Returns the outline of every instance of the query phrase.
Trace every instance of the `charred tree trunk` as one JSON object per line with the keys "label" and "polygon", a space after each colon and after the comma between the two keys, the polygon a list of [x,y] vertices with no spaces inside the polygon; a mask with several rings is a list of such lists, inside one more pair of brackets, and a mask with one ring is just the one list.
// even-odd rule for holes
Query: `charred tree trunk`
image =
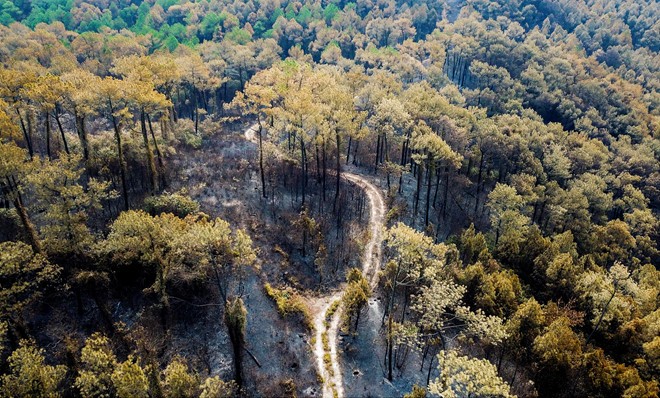
{"label": "charred tree trunk", "polygon": [[304,207],[306,203],[306,197],[307,175],[307,166],[306,151],[304,143],[302,136],[299,138],[300,142],[301,157],[302,177],[301,187],[302,189],[302,201],[301,206]]}
{"label": "charred tree trunk", "polygon": [[376,156],[374,166],[374,173],[378,172],[377,171],[378,166],[380,157],[381,140],[381,136],[379,133],[377,139]]}
{"label": "charred tree trunk", "polygon": [[479,164],[479,168],[478,175],[476,190],[475,199],[475,203],[474,214],[475,220],[477,217],[479,202],[479,197],[481,184],[482,176],[484,161],[484,156],[483,152],[481,152]]}
{"label": "charred tree trunk", "polygon": [[198,135],[199,121],[199,111],[198,96],[194,87],[191,89],[191,93],[194,98],[194,108],[193,112],[194,116],[195,134]]}
{"label": "charred tree trunk", "polygon": [[415,217],[417,214],[421,188],[422,183],[423,171],[422,163],[420,161],[420,165],[419,163],[416,172],[417,170],[417,183],[415,196],[414,203],[413,216]]}
{"label": "charred tree trunk", "polygon": [[430,382],[431,373],[433,369],[433,365],[435,357],[433,354],[430,359],[429,368],[427,375],[426,384],[428,386]]}
{"label": "charred tree trunk", "polygon": [[30,110],[28,109],[26,113],[27,129],[29,138],[32,146],[34,143],[31,138],[34,137],[34,131],[33,120],[34,116]]}
{"label": "charred tree trunk", "polygon": [[141,131],[146,152],[151,185],[150,190],[152,194],[158,191],[159,187],[158,180],[158,173],[156,167],[154,156],[150,146],[146,123],[146,118],[144,109],[141,109],[140,116],[140,121]]}
{"label": "charred tree trunk", "polygon": [[36,230],[30,219],[18,189],[18,185],[14,178],[6,177],[6,182],[0,183],[0,187],[2,190],[3,196],[10,198],[13,205],[17,212],[22,225],[25,231],[30,244],[32,247],[35,253],[39,253],[43,254],[41,243]]}
{"label": "charred tree trunk", "polygon": [[337,209],[338,197],[339,199],[340,181],[340,174],[341,170],[340,163],[340,138],[339,131],[337,128],[335,132],[336,144],[336,189],[335,193],[333,209]]}
{"label": "charred tree trunk", "polygon": [[[164,160],[156,139],[151,119],[148,113],[146,116],[150,132],[151,137],[154,145],[154,149],[156,153],[156,157],[158,162],[158,170],[162,186],[165,187],[166,185]],[[161,129],[161,135],[163,132]]]}
{"label": "charred tree trunk", "polygon": [[245,332],[247,317],[247,312],[240,297],[227,301],[225,308],[225,322],[228,328],[228,333],[230,337],[234,355],[234,362],[235,380],[239,387],[242,387],[243,383],[243,371],[242,367],[243,357],[243,350],[245,343]]}
{"label": "charred tree trunk", "polygon": [[442,213],[443,219],[446,218],[448,205],[449,182],[449,169],[447,166],[445,169],[444,194],[442,208]]}
{"label": "charred tree trunk", "polygon": [[111,101],[110,100],[111,115],[111,119],[113,126],[117,147],[118,155],[118,160],[120,168],[120,176],[123,196],[124,210],[129,211],[129,204],[127,184],[126,177],[126,166],[124,158],[121,135],[120,128],[116,119]]}
{"label": "charred tree trunk", "polygon": [[322,167],[323,171],[322,172],[322,197],[324,203],[326,201],[327,185],[327,151],[326,142],[324,138],[322,148]]}
{"label": "charred tree trunk", "polygon": [[75,113],[76,126],[81,145],[83,152],[83,160],[88,161],[90,157],[89,151],[89,147],[87,133],[85,127],[85,117]]}
{"label": "charred tree trunk", "polygon": [[23,117],[20,112],[19,109],[16,109],[19,118],[21,129],[23,133],[26,144],[30,158],[31,160],[34,156],[34,152],[30,133],[25,124]]}
{"label": "charred tree trunk", "polygon": [[393,380],[393,334],[392,329],[393,317],[390,312],[388,322],[388,342],[387,346],[388,368],[388,375],[387,377],[390,382]]}
{"label": "charred tree trunk", "polygon": [[262,189],[262,197],[267,198],[265,183],[264,161],[263,158],[263,128],[261,122],[259,121],[258,135],[259,143],[259,160],[260,174]]}
{"label": "charred tree trunk", "polygon": [[589,344],[595,334],[599,329],[604,317],[608,310],[610,305],[617,293],[618,281],[615,281],[614,286],[614,290],[611,295],[607,302],[600,315],[596,325],[593,330],[589,335],[587,339],[585,344]]}
{"label": "charred tree trunk", "polygon": [[54,116],[54,118],[57,124],[61,137],[63,144],[64,149],[67,154],[71,154],[69,149],[68,144],[64,130],[61,121],[60,117],[60,113],[58,108],[56,105]]}
{"label": "charred tree trunk", "polygon": [[428,169],[427,184],[426,197],[425,220],[425,226],[429,226],[429,214],[431,194],[431,187],[433,178],[433,174],[435,167],[433,163],[433,156],[429,153],[428,160],[428,165],[429,171]]}
{"label": "charred tree trunk", "polygon": [[315,143],[315,150],[316,170],[316,176],[317,184],[321,184],[321,166],[320,153],[318,141],[316,142]]}
{"label": "charred tree trunk", "polygon": [[50,160],[52,160],[51,141],[51,127],[49,113],[50,112],[44,112],[45,123],[46,139],[46,147],[47,155]]}
{"label": "charred tree trunk", "polygon": [[406,154],[409,141],[409,137],[407,136],[402,146],[401,153],[401,157],[400,164],[401,166],[405,166],[406,162]]}

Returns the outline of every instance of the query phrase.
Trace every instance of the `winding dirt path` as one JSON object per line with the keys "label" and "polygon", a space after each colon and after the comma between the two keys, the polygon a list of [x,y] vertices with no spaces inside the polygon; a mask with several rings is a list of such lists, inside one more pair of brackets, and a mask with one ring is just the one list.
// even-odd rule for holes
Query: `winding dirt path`
{"label": "winding dirt path", "polygon": [[[346,287],[342,285],[338,290],[327,296],[310,299],[310,307],[314,315],[315,339],[313,350],[319,374],[323,377],[323,398],[344,398],[344,389],[338,351],[338,337],[341,315],[341,309],[335,311],[330,320],[326,323],[326,315],[331,306],[341,298]],[[375,288],[378,281],[378,272],[380,268],[382,253],[382,229],[384,222],[386,208],[382,192],[376,187],[360,175],[343,171],[340,177],[361,188],[368,197],[370,209],[370,218],[369,222],[370,238],[365,248],[362,265],[362,273],[369,282],[372,288]],[[245,131],[245,138],[249,141],[259,144],[256,135],[259,124],[254,124]],[[327,345],[323,345],[324,335],[327,336]],[[329,354],[329,362],[327,366],[326,354]],[[330,352],[325,352],[328,347]]]}

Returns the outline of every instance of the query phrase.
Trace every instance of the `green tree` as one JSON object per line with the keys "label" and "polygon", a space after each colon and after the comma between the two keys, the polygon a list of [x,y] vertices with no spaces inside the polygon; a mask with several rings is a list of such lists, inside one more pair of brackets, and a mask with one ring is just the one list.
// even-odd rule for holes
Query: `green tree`
{"label": "green tree", "polygon": [[8,359],[10,373],[0,376],[0,395],[7,397],[27,398],[31,397],[48,398],[56,398],[61,396],[60,389],[66,375],[67,369],[64,365],[53,366],[45,364],[44,349],[39,349],[29,343],[22,341],[20,347],[13,352]]}
{"label": "green tree", "polygon": [[490,211],[490,216],[491,224],[495,229],[495,244],[500,252],[507,253],[515,253],[519,252],[519,246],[527,230],[530,223],[529,218],[520,212],[524,203],[523,197],[518,194],[514,188],[508,185],[498,183],[488,196],[487,206]]}
{"label": "green tree", "polygon": [[104,200],[114,197],[114,192],[109,191],[109,184],[90,177],[83,187],[83,172],[80,156],[63,154],[59,159],[50,161],[34,160],[31,165],[33,171],[25,178],[34,191],[35,206],[41,214],[46,224],[40,229],[46,251],[50,254],[62,257],[71,254],[80,256],[89,251],[93,242],[93,237],[88,225],[89,217],[102,210]]}
{"label": "green tree", "polygon": [[223,301],[235,294],[242,294],[242,284],[245,268],[255,264],[256,256],[250,237],[244,232],[239,230],[233,233],[228,222],[220,219],[211,220],[193,215],[181,219],[169,213],[153,216],[141,211],[130,211],[121,213],[111,226],[107,239],[99,244],[99,251],[118,267],[140,265],[144,271],[155,270],[155,279],[149,290],[156,294],[160,301],[163,326],[168,329],[169,320],[170,297],[168,290],[172,284],[207,281],[215,281]]}
{"label": "green tree", "polygon": [[230,381],[226,382],[222,380],[218,375],[213,377],[209,377],[205,379],[201,386],[201,391],[200,398],[231,398],[235,396],[237,392],[238,387],[234,381]]}
{"label": "green tree", "polygon": [[361,312],[367,304],[368,300],[371,295],[371,289],[367,280],[362,274],[360,270],[353,268],[348,271],[347,276],[347,286],[342,297],[342,301],[343,309],[342,313],[343,329],[351,329],[352,320],[355,319],[353,329],[357,332]]}
{"label": "green tree", "polygon": [[239,297],[228,299],[225,308],[225,322],[228,328],[234,355],[234,359],[235,381],[240,388],[243,384],[243,369],[242,360],[245,341],[245,336],[247,321],[247,311],[241,298]]}
{"label": "green tree", "polygon": [[129,101],[131,97],[130,85],[122,80],[115,79],[111,77],[107,77],[99,83],[97,95],[98,95],[96,104],[100,113],[107,117],[111,124],[113,129],[117,152],[117,157],[120,168],[120,174],[121,190],[124,207],[124,210],[129,210],[129,201],[127,179],[127,167],[124,154],[124,147],[122,141],[122,128],[124,124],[132,119],[132,115],[129,110]]}
{"label": "green tree", "polygon": [[[423,121],[416,126],[411,145],[413,149],[420,152],[422,156],[416,157],[419,161],[426,159],[427,181],[425,221],[425,225],[429,226],[429,212],[431,201],[431,187],[435,173],[439,163],[448,168],[458,169],[463,161],[463,156],[455,152],[451,148],[441,137],[436,135]],[[420,194],[419,190],[422,170],[418,171],[418,188],[415,201],[418,202]]]}
{"label": "green tree", "polygon": [[97,76],[87,71],[80,69],[76,69],[64,74],[61,78],[67,89],[64,94],[64,99],[65,107],[71,110],[75,119],[76,130],[81,144],[83,159],[87,162],[91,157],[90,150],[89,135],[86,125],[86,121],[97,113],[96,101],[96,96],[99,94],[92,89],[97,88],[101,85],[101,79]]}
{"label": "green tree", "polygon": [[26,161],[27,157],[26,151],[20,148],[14,141],[17,135],[17,128],[7,113],[7,104],[0,99],[0,196],[7,202],[13,205],[18,215],[32,248],[38,253],[42,253],[42,245],[39,237],[26,208],[21,191],[23,188],[23,179],[29,171]]}
{"label": "green tree", "polygon": [[498,376],[496,367],[487,360],[471,358],[465,356],[461,356],[454,350],[447,352],[441,352],[438,356],[439,361],[438,368],[441,376],[429,384],[429,392],[444,397],[467,397],[471,396],[480,397],[498,397],[505,398],[512,397],[508,384]]}
{"label": "green tree", "polygon": [[117,364],[111,376],[111,379],[118,398],[129,398],[133,397],[138,398],[149,398],[149,387],[148,380],[143,369],[138,363],[137,358],[128,356],[130,357],[125,361]]}
{"label": "green tree", "polygon": [[38,110],[43,116],[45,127],[46,150],[49,159],[53,157],[52,144],[52,127],[51,118],[54,118],[57,123],[65,152],[69,155],[69,149],[65,133],[62,126],[60,115],[61,109],[61,105],[65,100],[65,95],[70,88],[62,81],[60,77],[48,74],[39,77],[36,81],[29,83],[23,88],[23,94],[29,101],[33,103]]}
{"label": "green tree", "polygon": [[30,244],[35,252],[39,253],[43,253],[42,243],[26,208],[23,198],[20,191],[22,187],[22,179],[27,173],[26,157],[27,153],[12,142],[4,143],[0,138],[0,192],[4,200],[13,204]]}
{"label": "green tree", "polygon": [[163,372],[163,390],[166,397],[172,397],[191,398],[197,396],[199,383],[197,375],[190,372],[188,365],[180,358],[176,357],[170,362]]}
{"label": "green tree", "polygon": [[545,328],[543,333],[536,338],[533,343],[533,351],[547,367],[557,367],[560,369],[566,369],[577,365],[577,363],[582,353],[582,343],[578,335],[572,330],[570,320],[563,316],[556,319]]}
{"label": "green tree", "polygon": [[55,287],[60,279],[61,267],[50,263],[42,254],[35,253],[31,247],[21,242],[1,242],[0,250],[0,320],[9,321],[11,326],[18,329],[19,336],[25,337],[26,333],[23,315],[25,309],[38,300],[51,288]]}
{"label": "green tree", "polygon": [[117,360],[108,339],[103,335],[96,333],[89,337],[86,341],[81,353],[80,361],[82,366],[75,380],[75,386],[80,392],[82,396],[97,397],[111,397],[115,392],[112,377],[115,371],[117,364]]}
{"label": "green tree", "polygon": [[[176,75],[167,70],[168,63],[160,62],[154,57],[142,57],[132,56],[117,60],[112,71],[121,75],[124,80],[130,85],[126,95],[130,95],[130,100],[135,113],[140,115],[140,126],[147,159],[147,163],[150,175],[151,191],[156,193],[159,188],[159,174],[164,172],[162,154],[157,143],[151,122],[150,114],[165,114],[172,105],[164,93],[157,91],[156,88],[160,87],[161,91],[168,90],[171,80],[176,79]],[[158,160],[158,167],[150,144],[147,121]],[[170,68],[175,69],[175,65],[171,63]]]}
{"label": "green tree", "polygon": [[243,115],[253,115],[257,117],[257,129],[259,148],[259,162],[262,190],[262,196],[266,198],[265,176],[263,160],[263,136],[267,119],[273,117],[272,107],[278,96],[272,86],[274,77],[272,71],[264,71],[254,76],[252,80],[248,83],[243,91],[238,93],[234,99],[229,105],[229,107],[239,109]]}
{"label": "green tree", "polygon": [[453,331],[464,336],[476,337],[484,341],[495,344],[502,342],[507,336],[507,332],[503,326],[502,319],[496,316],[488,316],[478,309],[473,311],[462,302],[466,288],[451,281],[439,281],[433,282],[430,286],[423,286],[419,295],[415,296],[413,303],[411,307],[419,316],[419,322],[420,330],[426,338],[437,337],[441,339],[443,348],[446,348],[446,336]]}

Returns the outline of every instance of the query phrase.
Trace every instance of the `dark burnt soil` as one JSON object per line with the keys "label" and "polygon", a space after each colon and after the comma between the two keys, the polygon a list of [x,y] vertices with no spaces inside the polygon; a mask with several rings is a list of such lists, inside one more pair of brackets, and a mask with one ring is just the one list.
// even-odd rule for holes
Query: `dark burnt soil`
{"label": "dark burnt soil", "polygon": [[[204,140],[201,149],[183,148],[171,159],[169,168],[173,171],[169,192],[185,189],[192,198],[199,202],[204,213],[227,220],[236,228],[243,228],[249,233],[258,252],[258,268],[250,271],[246,279],[243,299],[248,310],[247,347],[243,360],[247,392],[251,396],[284,396],[284,382],[289,379],[295,383],[298,396],[319,396],[320,386],[311,351],[311,335],[299,318],[281,318],[273,302],[265,295],[263,287],[266,282],[277,287],[292,287],[306,296],[330,289],[342,282],[347,268],[359,266],[364,232],[368,218],[368,209],[363,191],[343,182],[336,207],[334,201],[334,182],[329,174],[323,201],[322,180],[317,180],[317,173],[312,168],[308,181],[306,202],[309,216],[315,219],[316,228],[307,235],[304,253],[299,223],[301,207],[300,176],[295,166],[278,159],[266,159],[268,199],[262,198],[256,145],[244,140],[242,133],[243,125],[235,124]],[[232,350],[223,320],[222,307],[211,302],[201,308],[185,302],[177,302],[178,310],[197,313],[174,325],[171,355],[176,353],[192,359],[199,370],[228,379],[233,378]],[[322,254],[321,245],[327,253],[325,262],[314,261]]]}

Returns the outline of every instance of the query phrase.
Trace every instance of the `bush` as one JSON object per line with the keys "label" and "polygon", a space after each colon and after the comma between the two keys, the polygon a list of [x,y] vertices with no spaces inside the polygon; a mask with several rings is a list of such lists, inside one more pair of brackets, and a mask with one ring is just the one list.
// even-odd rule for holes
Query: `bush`
{"label": "bush", "polygon": [[307,306],[300,295],[290,288],[279,289],[272,287],[268,282],[263,286],[268,297],[274,301],[281,316],[285,317],[297,315],[302,316],[306,326],[310,331],[314,329],[312,317]]}
{"label": "bush", "polygon": [[189,215],[198,213],[200,209],[199,204],[182,191],[172,194],[164,193],[160,195],[147,198],[144,203],[144,208],[150,215],[155,216],[165,213],[171,213],[178,217],[183,218]]}
{"label": "bush", "polygon": [[281,386],[284,392],[283,397],[292,398],[297,398],[296,387],[296,385],[293,379],[287,379],[280,382],[280,386]]}
{"label": "bush", "polygon": [[210,118],[207,118],[199,122],[199,133],[201,137],[205,139],[211,137],[222,130],[222,122],[215,121]]}
{"label": "bush", "polygon": [[19,235],[22,234],[22,231],[18,215],[14,209],[10,209],[0,208],[0,226],[3,226],[0,229],[0,242],[12,240],[16,240]]}
{"label": "bush", "polygon": [[194,122],[188,119],[180,119],[175,126],[174,130],[174,134],[177,139],[186,146],[196,149],[201,148],[202,144],[202,137],[200,133],[195,133],[195,129]]}

